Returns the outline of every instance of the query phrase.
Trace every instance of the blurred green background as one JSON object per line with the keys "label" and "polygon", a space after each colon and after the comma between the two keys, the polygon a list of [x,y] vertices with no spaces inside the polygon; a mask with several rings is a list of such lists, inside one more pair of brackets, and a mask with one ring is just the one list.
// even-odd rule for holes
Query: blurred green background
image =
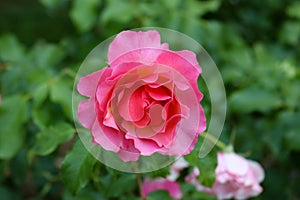
{"label": "blurred green background", "polygon": [[[225,84],[228,102],[228,109],[225,127],[221,137],[222,141],[229,143],[234,134],[234,150],[262,163],[267,176],[262,184],[264,191],[257,199],[300,199],[300,112],[299,108],[300,94],[300,0],[294,0],[161,0],[130,0],[126,1],[112,0],[0,0],[0,93],[2,100],[0,107],[0,199],[118,199],[139,199],[135,174],[117,172],[95,161],[76,138],[71,111],[71,96],[74,78],[81,63],[88,53],[103,40],[123,30],[148,26],[171,28],[186,34],[200,43],[212,57],[220,70]],[[214,199],[192,191],[181,181],[185,199]],[[152,176],[164,175],[168,170],[162,170],[147,175]]]}

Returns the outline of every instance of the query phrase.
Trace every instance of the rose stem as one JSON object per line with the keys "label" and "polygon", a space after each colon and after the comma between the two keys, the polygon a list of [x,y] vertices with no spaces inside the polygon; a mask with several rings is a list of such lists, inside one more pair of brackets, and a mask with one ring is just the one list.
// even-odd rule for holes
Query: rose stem
{"label": "rose stem", "polygon": [[228,150],[227,146],[222,142],[218,140],[213,136],[210,134],[206,132],[202,132],[206,134],[201,134],[201,135],[205,140],[206,138],[213,143],[215,143],[217,147],[218,147],[223,151],[224,151]]}

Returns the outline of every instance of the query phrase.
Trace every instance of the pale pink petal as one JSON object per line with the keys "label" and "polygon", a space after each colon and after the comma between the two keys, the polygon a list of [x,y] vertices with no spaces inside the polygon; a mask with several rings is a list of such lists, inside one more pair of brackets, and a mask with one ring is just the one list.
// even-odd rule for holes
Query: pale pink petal
{"label": "pale pink petal", "polygon": [[212,190],[213,194],[215,194],[218,198],[219,199],[223,200],[224,199],[228,199],[234,197],[235,193],[237,189],[237,188],[233,186],[235,185],[230,184],[215,182],[215,184],[213,186]]}
{"label": "pale pink petal", "polygon": [[194,167],[192,173],[191,173],[187,176],[185,177],[185,181],[190,184],[195,186],[196,190],[199,191],[204,192],[208,194],[213,194],[213,190],[212,189],[202,185],[198,180],[198,176],[200,175],[200,172],[198,167]]}
{"label": "pale pink petal", "polygon": [[95,102],[95,100],[91,99],[90,100],[86,100],[79,103],[78,108],[78,119],[83,126],[84,127],[91,130],[94,123],[96,119],[96,115],[94,106]]}
{"label": "pale pink petal", "polygon": [[95,96],[95,92],[97,88],[99,80],[102,76],[102,75],[106,69],[105,67],[104,69],[100,70],[86,76],[82,77],[79,81],[77,86],[78,92],[82,95],[89,97],[91,97]]}
{"label": "pale pink petal", "polygon": [[174,181],[171,181],[167,179],[161,178],[157,178],[155,179],[149,180],[144,180],[142,184],[142,196],[145,197],[151,192],[153,191],[160,190],[164,190],[168,191],[169,195],[175,199],[181,199],[182,197],[182,195],[180,187],[178,183]]}
{"label": "pale pink petal", "polygon": [[240,187],[239,190],[238,188],[234,195],[235,199],[239,200],[243,200],[247,199],[251,197],[254,197],[258,195],[262,192],[262,188],[258,185],[254,185],[252,186],[244,187]]}
{"label": "pale pink petal", "polygon": [[223,163],[225,166],[227,171],[232,174],[235,175],[239,176],[244,175],[246,174],[248,169],[249,169],[248,166],[246,159],[234,153],[218,153],[218,157],[221,154],[223,154]]}
{"label": "pale pink petal", "polygon": [[118,130],[119,130],[119,129],[115,121],[114,117],[113,117],[111,112],[110,109],[107,109],[107,114],[106,114],[104,119],[103,122],[104,125],[115,129]]}
{"label": "pale pink petal", "polygon": [[179,157],[170,167],[170,173],[167,177],[167,179],[174,181],[179,177],[180,173],[180,171],[181,171],[186,168],[189,167],[189,163],[183,158],[185,157]]}
{"label": "pale pink petal", "polygon": [[133,161],[137,161],[139,159],[140,155],[140,153],[138,152],[133,152],[126,150],[121,149],[118,153],[118,155],[121,159],[122,160],[125,162]]}
{"label": "pale pink petal", "polygon": [[[151,30],[150,31],[144,32],[138,31],[140,32],[132,31],[124,31],[118,34],[111,43],[108,50],[108,62],[111,64],[117,59],[130,51],[143,49],[146,48],[155,48],[159,49],[161,48],[160,37],[159,33],[157,31]],[[136,51],[135,55],[129,60],[135,60],[135,61],[140,59],[140,56],[138,51]]]}
{"label": "pale pink petal", "polygon": [[262,182],[263,181],[265,176],[264,171],[260,164],[256,162],[251,160],[247,160],[250,168],[251,168],[258,183]]}

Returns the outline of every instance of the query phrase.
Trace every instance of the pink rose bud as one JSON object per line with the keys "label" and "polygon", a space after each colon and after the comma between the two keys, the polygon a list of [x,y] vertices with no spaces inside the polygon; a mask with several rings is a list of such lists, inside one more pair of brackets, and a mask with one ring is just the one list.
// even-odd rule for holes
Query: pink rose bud
{"label": "pink rose bud", "polygon": [[262,188],[259,183],[263,181],[264,177],[264,173],[263,169],[260,164],[252,160],[248,160],[241,156],[234,153],[224,153],[218,152],[218,163],[217,167],[215,171],[216,175],[216,179],[214,184],[212,188],[205,187],[197,181],[197,177],[200,173],[197,167],[194,172],[186,177],[186,181],[194,185],[198,191],[202,191],[215,196],[219,199],[228,199],[232,198],[237,199],[245,199],[259,195],[262,191]]}
{"label": "pink rose bud", "polygon": [[216,180],[213,186],[213,190],[216,195],[219,199],[233,198],[238,199],[245,199],[259,195],[262,191],[262,187],[258,184],[263,181],[264,177],[264,173],[263,169],[260,164],[254,161],[248,160],[241,156],[234,153],[222,153],[218,152],[218,164],[216,170]]}
{"label": "pink rose bud", "polygon": [[137,161],[140,155],[149,156],[156,152],[165,155],[179,156],[187,154],[193,149],[199,134],[205,130],[206,122],[202,106],[199,103],[203,96],[198,89],[197,80],[201,72],[201,69],[194,53],[188,50],[174,51],[168,49],[168,43],[161,44],[159,32],[152,30],[144,32],[124,31],[118,34],[111,43],[108,50],[108,62],[109,66],[86,76],[80,79],[77,87],[80,94],[90,98],[81,102],[78,107],[78,117],[81,124],[91,131],[94,145],[99,145],[106,150],[116,152],[123,161]]}
{"label": "pink rose bud", "polygon": [[147,179],[143,181],[141,190],[143,198],[144,197],[146,197],[150,192],[158,190],[164,190],[168,191],[169,195],[175,199],[181,199],[182,197],[182,195],[179,184],[177,182],[162,178],[157,178],[155,179]]}

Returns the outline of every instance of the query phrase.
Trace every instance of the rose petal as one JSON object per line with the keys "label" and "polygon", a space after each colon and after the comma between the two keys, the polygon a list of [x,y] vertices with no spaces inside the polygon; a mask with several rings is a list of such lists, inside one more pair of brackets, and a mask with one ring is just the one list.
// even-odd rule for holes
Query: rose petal
{"label": "rose petal", "polygon": [[109,127],[113,128],[117,130],[119,130],[119,129],[115,121],[114,117],[113,117],[111,112],[110,109],[107,109],[107,115],[106,113],[105,117],[103,121],[103,124]]}
{"label": "rose petal", "polygon": [[[163,51],[157,58],[157,63],[162,64],[173,68],[187,79],[189,83],[192,87],[199,101],[200,100],[201,100],[203,95],[199,92],[198,86],[197,84],[197,80],[200,73],[200,70],[193,65],[195,63],[190,63],[189,60],[191,58],[186,59],[186,58],[181,57],[180,53],[169,51]],[[183,53],[186,54],[188,53]]]}
{"label": "rose petal", "polygon": [[144,115],[144,109],[146,105],[144,103],[142,93],[144,92],[144,88],[142,87],[141,87],[135,91],[131,96],[129,100],[129,112],[131,119],[131,121],[137,121],[141,120]]}
{"label": "rose petal", "polygon": [[251,168],[258,183],[259,181],[259,183],[262,182],[265,176],[264,171],[260,164],[256,162],[251,160],[247,160],[248,163],[250,168]]}
{"label": "rose petal", "polygon": [[167,177],[167,179],[174,181],[179,177],[180,173],[180,171],[181,171],[186,168],[189,167],[189,163],[182,157],[179,157],[170,167],[170,173]]}
{"label": "rose petal", "polygon": [[162,178],[157,178],[155,179],[149,180],[144,180],[142,184],[142,196],[145,197],[150,193],[153,191],[158,190],[164,190],[168,191],[169,195],[175,199],[181,199],[182,197],[182,195],[179,184],[177,182]]}
{"label": "rose petal", "polygon": [[246,159],[236,154],[232,153],[224,153],[224,159],[226,167],[229,173],[238,175],[242,175],[246,174],[247,170],[249,169],[247,163]]}
{"label": "rose petal", "polygon": [[[108,62],[109,62],[111,66],[114,61],[130,51],[137,50],[139,50],[145,48],[155,48],[159,49],[161,48],[160,37],[159,33],[157,31],[151,30],[150,31],[144,32],[138,31],[140,32],[130,31],[124,31],[118,34],[111,43],[108,50]],[[153,52],[148,55],[146,53],[143,57],[139,51],[135,51],[135,53],[131,54],[131,58],[125,58],[122,60],[118,59],[118,63],[126,62],[126,60],[139,61],[141,58],[146,59],[150,59],[149,61],[156,58],[156,56],[152,54]]]}
{"label": "rose petal", "polygon": [[[106,150],[117,152],[118,152],[120,148],[113,143],[112,143],[110,139],[106,137],[103,130],[101,129],[99,124],[97,120],[96,120],[93,126],[91,132],[92,130],[93,140],[98,144],[99,144]],[[115,132],[113,131],[111,131],[111,134],[115,134]],[[105,132],[109,131],[109,129],[106,129]]]}
{"label": "rose petal", "polygon": [[98,84],[98,82],[102,76],[102,75],[105,71],[106,68],[100,70],[88,75],[81,78],[78,83],[77,88],[78,92],[82,95],[89,97],[95,96],[95,92],[97,88]]}
{"label": "rose petal", "polygon": [[92,125],[93,126],[96,119],[96,115],[94,106],[95,102],[96,101],[92,99],[90,100],[86,100],[79,103],[78,108],[78,119],[83,126],[84,127],[90,129],[92,129]]}
{"label": "rose petal", "polygon": [[132,152],[125,150],[121,149],[118,153],[118,155],[121,159],[122,160],[125,162],[133,161],[137,161],[139,159],[140,153],[138,152]]}
{"label": "rose petal", "polygon": [[153,141],[147,139],[143,139],[132,136],[128,134],[125,137],[128,139],[132,139],[134,141],[134,145],[141,153],[141,155],[149,156],[150,155],[157,151],[157,150],[161,148]]}
{"label": "rose petal", "polygon": [[153,98],[154,100],[161,101],[167,100],[171,98],[170,93],[170,92],[167,88],[163,87],[152,88],[150,87],[145,87],[145,90],[148,92],[149,96]]}

